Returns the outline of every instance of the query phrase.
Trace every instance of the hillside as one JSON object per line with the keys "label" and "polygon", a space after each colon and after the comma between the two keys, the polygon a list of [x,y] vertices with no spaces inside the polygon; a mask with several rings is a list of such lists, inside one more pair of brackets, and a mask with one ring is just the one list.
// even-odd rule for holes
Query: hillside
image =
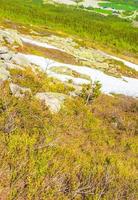
{"label": "hillside", "polygon": [[137,43],[138,31],[128,19],[122,19],[117,16],[104,16],[100,14],[90,12],[75,7],[57,4],[53,5],[49,4],[44,5],[37,1],[1,0],[0,9],[0,164],[0,200],[73,200],[137,200],[137,187],[138,162],[137,158],[138,148],[138,139],[137,135],[138,127],[138,49]]}
{"label": "hillside", "polygon": [[55,3],[59,4],[63,4],[76,7],[78,9],[82,9],[86,11],[97,13],[98,13],[105,16],[112,15],[114,15],[124,19],[128,19],[132,21],[135,20],[136,20],[136,16],[138,15],[138,1],[136,0],[110,0],[106,1],[98,0],[33,0],[34,3],[39,3],[44,4],[51,3],[51,4]]}
{"label": "hillside", "polygon": [[[39,5],[39,10],[38,5],[34,4],[29,4],[27,0],[23,3],[19,0],[8,0],[8,4],[4,1],[6,0],[2,0],[0,7],[1,12],[0,13],[1,18],[5,18],[11,20],[15,20],[19,23],[23,23],[32,24],[40,26],[44,26],[45,25],[51,29],[57,32],[64,32],[70,35],[70,36],[74,36],[78,38],[83,38],[83,43],[95,48],[99,48],[104,49],[131,57],[137,57],[138,47],[137,41],[137,37],[138,29],[132,26],[131,22],[126,20],[120,19],[114,16],[104,17],[100,15],[88,12],[83,10],[79,10],[75,8],[57,5],[57,6],[47,4],[49,5],[44,6]],[[31,8],[34,12],[29,12]]]}

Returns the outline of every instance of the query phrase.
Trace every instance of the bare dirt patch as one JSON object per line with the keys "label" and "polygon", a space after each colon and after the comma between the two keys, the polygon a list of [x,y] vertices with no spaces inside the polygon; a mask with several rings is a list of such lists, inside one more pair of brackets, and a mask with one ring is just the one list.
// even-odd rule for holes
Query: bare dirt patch
{"label": "bare dirt patch", "polygon": [[61,50],[53,49],[45,48],[30,44],[26,43],[22,43],[25,45],[23,47],[17,48],[17,51],[23,53],[29,54],[33,54],[46,57],[47,58],[60,62],[68,64],[72,64],[75,65],[76,63],[76,65],[80,64],[75,57],[65,52],[59,51]]}

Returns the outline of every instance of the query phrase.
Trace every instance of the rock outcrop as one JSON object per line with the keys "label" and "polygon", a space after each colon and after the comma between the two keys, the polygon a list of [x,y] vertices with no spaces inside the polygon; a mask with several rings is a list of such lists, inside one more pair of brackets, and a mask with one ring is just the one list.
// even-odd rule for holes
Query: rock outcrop
{"label": "rock outcrop", "polygon": [[20,87],[20,86],[16,84],[11,83],[9,84],[10,88],[10,89],[12,93],[15,97],[24,97],[26,93],[32,94],[31,93],[31,92],[30,88],[22,87]]}
{"label": "rock outcrop", "polygon": [[1,65],[1,62],[0,65],[0,80],[3,81],[7,80],[10,76],[10,75],[9,71],[6,70],[4,66]]}
{"label": "rock outcrop", "polygon": [[45,105],[47,105],[52,113],[56,113],[59,112],[64,101],[67,97],[66,95],[59,93],[46,92],[44,93],[37,93],[35,96],[36,98],[45,103]]}
{"label": "rock outcrop", "polygon": [[17,32],[18,31],[12,30],[8,30],[10,29],[6,30],[0,30],[0,43],[3,44],[7,44],[20,46],[24,45],[22,43],[22,41],[20,37]]}

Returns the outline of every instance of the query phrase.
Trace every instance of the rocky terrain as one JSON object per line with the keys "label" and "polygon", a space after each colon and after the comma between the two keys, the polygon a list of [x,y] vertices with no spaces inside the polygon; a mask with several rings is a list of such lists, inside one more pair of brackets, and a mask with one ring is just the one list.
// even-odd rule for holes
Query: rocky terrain
{"label": "rocky terrain", "polygon": [[[138,97],[138,65],[110,55],[92,48],[86,48],[77,43],[69,38],[63,38],[55,35],[51,35],[42,37],[36,32],[31,35],[24,35],[14,30],[1,28],[0,33],[0,39],[1,43],[0,50],[0,63],[1,61],[0,70],[0,81],[10,79],[11,85],[10,85],[12,93],[16,96],[22,96],[24,92],[31,92],[31,88],[21,88],[19,84],[19,86],[13,85],[12,80],[9,69],[18,69],[23,70],[29,66],[35,73],[35,70],[39,70],[45,73],[50,77],[54,78],[64,83],[65,85],[70,84],[75,90],[74,94],[80,92],[82,86],[86,84],[93,84],[97,81],[99,81],[101,85],[101,91],[106,94],[122,94],[127,96]],[[44,94],[47,91],[43,91],[43,96],[39,94],[34,94],[41,99],[45,99],[45,101],[48,101],[48,105],[50,105],[49,101],[51,101],[59,106],[61,100],[53,101],[52,96],[55,98],[56,94]],[[61,95],[61,99],[65,99]]]}
{"label": "rocky terrain", "polygon": [[64,34],[55,32],[43,27],[15,23],[7,19],[0,25],[0,164],[0,200],[39,200],[72,200],[109,200],[113,199],[118,200],[133,200],[137,199],[137,154],[138,147],[137,138],[138,129],[137,125],[138,109],[138,69],[137,60],[128,56],[111,55],[94,47],[85,45],[81,39]]}

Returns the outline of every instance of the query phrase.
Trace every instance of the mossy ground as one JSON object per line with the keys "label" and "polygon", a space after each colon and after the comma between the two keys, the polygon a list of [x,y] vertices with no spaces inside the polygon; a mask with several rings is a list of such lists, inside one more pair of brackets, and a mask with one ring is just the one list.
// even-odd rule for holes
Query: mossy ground
{"label": "mossy ground", "polygon": [[51,71],[61,74],[63,74],[71,76],[77,78],[87,79],[87,80],[91,81],[91,78],[90,77],[86,75],[80,74],[66,67],[53,67],[52,66]]}
{"label": "mossy ground", "polygon": [[66,85],[55,79],[48,77],[45,73],[41,72],[38,70],[34,73],[31,68],[30,69],[29,67],[24,70],[10,69],[10,73],[12,78],[12,82],[21,86],[24,87],[30,88],[34,95],[35,94],[38,92],[56,92],[61,93],[68,94],[69,92],[74,90],[74,88],[66,84]]}

